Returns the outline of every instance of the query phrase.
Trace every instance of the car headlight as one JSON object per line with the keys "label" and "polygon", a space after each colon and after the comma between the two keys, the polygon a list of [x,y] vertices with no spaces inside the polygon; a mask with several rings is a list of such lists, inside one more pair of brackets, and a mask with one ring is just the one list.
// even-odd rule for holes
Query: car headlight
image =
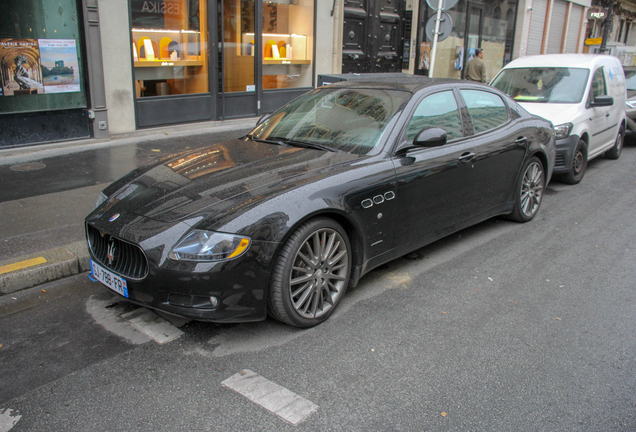
{"label": "car headlight", "polygon": [[250,238],[237,235],[201,230],[195,230],[184,238],[172,249],[168,255],[169,259],[177,261],[215,261],[236,258],[243,254],[248,248],[250,244]]}
{"label": "car headlight", "polygon": [[99,207],[102,203],[106,201],[108,197],[102,192],[101,192],[97,199],[96,203],[94,208],[95,208]]}
{"label": "car headlight", "polygon": [[632,109],[636,108],[636,101],[627,101],[626,104],[628,107]]}
{"label": "car headlight", "polygon": [[567,138],[570,134],[574,125],[571,123],[566,123],[560,125],[554,126],[555,136],[556,139],[560,139]]}

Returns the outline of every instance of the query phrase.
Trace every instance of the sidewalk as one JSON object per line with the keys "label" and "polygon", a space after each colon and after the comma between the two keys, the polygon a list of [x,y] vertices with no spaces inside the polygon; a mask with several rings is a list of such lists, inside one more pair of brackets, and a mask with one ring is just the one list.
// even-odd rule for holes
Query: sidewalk
{"label": "sidewalk", "polygon": [[198,148],[243,135],[255,125],[257,118],[166,127],[113,136],[106,140],[85,140],[0,150],[0,262],[0,296],[89,270],[89,258],[84,235],[84,218],[93,208],[98,195],[108,184],[130,171],[155,159],[179,151]]}

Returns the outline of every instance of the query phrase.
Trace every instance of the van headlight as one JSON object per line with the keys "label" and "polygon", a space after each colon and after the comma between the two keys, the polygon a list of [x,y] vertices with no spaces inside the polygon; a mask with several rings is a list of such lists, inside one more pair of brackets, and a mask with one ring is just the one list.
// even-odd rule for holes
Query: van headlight
{"label": "van headlight", "polygon": [[563,139],[568,137],[572,131],[573,125],[572,123],[566,123],[560,125],[554,126],[555,136],[556,139]]}
{"label": "van headlight", "polygon": [[175,261],[217,261],[236,258],[240,256],[249,248],[250,242],[250,238],[238,235],[201,230],[194,230],[179,242],[168,254],[168,258]]}

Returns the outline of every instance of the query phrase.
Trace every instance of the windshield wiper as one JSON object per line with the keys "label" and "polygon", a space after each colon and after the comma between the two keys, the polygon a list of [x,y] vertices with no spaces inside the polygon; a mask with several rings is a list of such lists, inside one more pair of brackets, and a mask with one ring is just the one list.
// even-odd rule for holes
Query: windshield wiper
{"label": "windshield wiper", "polygon": [[271,144],[286,146],[292,146],[283,140],[277,138],[273,139],[261,139],[255,138],[251,135],[249,134],[245,137],[253,141],[258,142],[264,143]]}
{"label": "windshield wiper", "polygon": [[279,141],[289,145],[298,147],[315,149],[332,152],[343,152],[343,150],[337,149],[327,146],[320,144],[290,139],[279,137],[268,137],[271,139]]}

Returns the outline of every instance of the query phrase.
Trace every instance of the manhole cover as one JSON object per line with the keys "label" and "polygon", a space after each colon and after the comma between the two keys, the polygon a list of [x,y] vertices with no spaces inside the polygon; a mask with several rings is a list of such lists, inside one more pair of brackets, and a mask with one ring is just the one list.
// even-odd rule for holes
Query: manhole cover
{"label": "manhole cover", "polygon": [[42,163],[38,162],[34,162],[32,163],[28,163],[11,166],[10,169],[14,171],[33,171],[42,169],[46,167],[46,165]]}

